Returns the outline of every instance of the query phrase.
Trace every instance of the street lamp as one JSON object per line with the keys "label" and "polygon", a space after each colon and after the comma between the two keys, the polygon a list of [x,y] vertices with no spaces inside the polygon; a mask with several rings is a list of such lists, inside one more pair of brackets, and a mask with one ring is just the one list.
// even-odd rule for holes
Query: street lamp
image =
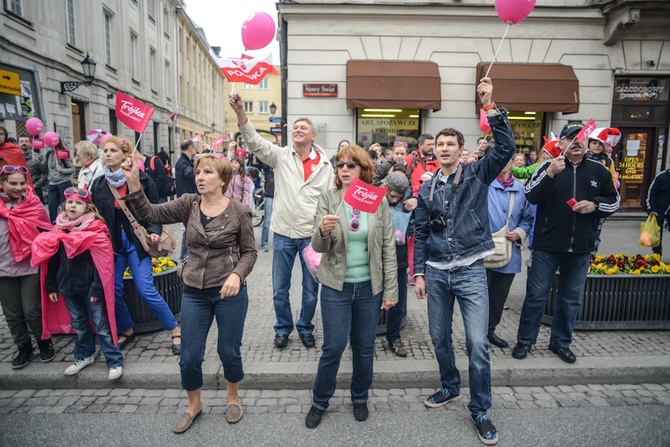
{"label": "street lamp", "polygon": [[61,94],[74,91],[81,85],[90,86],[94,78],[96,68],[96,64],[90,57],[88,53],[84,59],[81,63],[84,76],[85,80],[82,82],[71,81],[61,82]]}
{"label": "street lamp", "polygon": [[272,116],[274,116],[277,110],[277,107],[274,102],[269,106],[269,110]]}

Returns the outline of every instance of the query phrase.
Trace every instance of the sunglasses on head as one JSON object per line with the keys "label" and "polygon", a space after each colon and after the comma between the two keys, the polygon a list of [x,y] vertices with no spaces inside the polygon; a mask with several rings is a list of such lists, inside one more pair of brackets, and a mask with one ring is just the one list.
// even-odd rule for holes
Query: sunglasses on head
{"label": "sunglasses on head", "polygon": [[64,196],[66,197],[71,196],[75,194],[81,198],[84,199],[88,198],[90,196],[89,192],[83,189],[73,188],[75,187],[68,187],[64,192]]}
{"label": "sunglasses on head", "polygon": [[349,223],[349,229],[352,231],[358,231],[360,227],[360,223],[359,219],[360,215],[360,211],[352,207],[351,212],[352,218]]}
{"label": "sunglasses on head", "polygon": [[340,161],[336,162],[336,166],[338,169],[342,169],[345,165],[350,170],[355,168],[358,164],[358,163],[351,161],[347,162]]}
{"label": "sunglasses on head", "polygon": [[28,174],[28,169],[22,166],[6,165],[5,164],[0,172],[0,175],[5,174],[11,174],[15,172],[17,172],[24,175]]}

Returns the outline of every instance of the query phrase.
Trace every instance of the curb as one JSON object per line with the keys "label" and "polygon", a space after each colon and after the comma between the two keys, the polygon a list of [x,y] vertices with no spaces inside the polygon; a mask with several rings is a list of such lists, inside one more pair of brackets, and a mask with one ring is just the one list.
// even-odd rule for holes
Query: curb
{"label": "curb", "polygon": [[[557,386],[562,385],[667,383],[670,372],[670,356],[636,356],[632,357],[603,357],[579,358],[575,364],[568,364],[557,359],[528,359],[521,361],[509,358],[496,359],[491,370],[491,386]],[[124,366],[124,374],[121,379],[111,382],[107,379],[108,370],[103,362],[98,362],[75,376],[66,376],[53,364],[42,364],[33,362],[27,368],[16,371],[7,363],[0,365],[0,389],[81,389],[106,388],[181,389],[180,370],[176,364],[160,365],[148,363],[134,363]],[[318,362],[297,363],[252,363],[245,366],[245,377],[242,386],[248,389],[312,389]],[[439,375],[436,360],[406,360],[375,363],[373,388],[383,389],[402,388],[439,388]],[[226,389],[222,365],[210,361],[203,364],[204,389]],[[351,378],[352,365],[350,361],[342,361],[338,378],[338,388],[348,388]],[[463,386],[468,386],[467,359],[456,359]]]}

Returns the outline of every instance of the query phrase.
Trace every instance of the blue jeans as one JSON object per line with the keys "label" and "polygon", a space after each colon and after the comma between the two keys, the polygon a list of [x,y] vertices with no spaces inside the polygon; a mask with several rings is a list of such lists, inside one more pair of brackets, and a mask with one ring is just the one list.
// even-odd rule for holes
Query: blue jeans
{"label": "blue jeans", "polygon": [[217,351],[224,368],[224,377],[229,382],[238,384],[244,377],[240,348],[248,305],[247,286],[243,283],[237,295],[222,299],[218,293],[211,296],[197,296],[184,293],[182,297],[181,317],[182,329],[182,339],[180,365],[182,385],[183,389],[190,391],[200,389],[203,384],[202,365],[204,358],[207,336],[212,324],[213,318],[216,317],[218,333]]}
{"label": "blue jeans", "polygon": [[460,376],[456,364],[452,336],[452,325],[454,302],[458,300],[465,328],[466,344],[469,360],[469,379],[471,399],[467,407],[474,416],[484,413],[491,407],[491,382],[489,346],[487,337],[489,313],[488,291],[483,261],[477,261],[468,267],[456,267],[449,270],[441,270],[426,266],[425,273],[426,291],[428,299],[428,307],[429,329],[440,371],[441,386],[453,394],[460,394]]}
{"label": "blue jeans", "polygon": [[528,273],[525,298],[521,314],[517,338],[517,343],[530,344],[535,344],[537,339],[545,306],[550,291],[551,283],[557,268],[560,268],[557,302],[554,312],[550,342],[551,346],[567,349],[571,344],[575,320],[580,309],[591,253],[560,253],[543,251],[535,249],[533,253],[532,263]]}
{"label": "blue jeans", "polygon": [[72,327],[76,333],[74,355],[75,359],[83,359],[92,356],[95,352],[95,340],[89,324],[89,316],[93,324],[101,350],[105,357],[108,368],[112,368],[123,366],[123,355],[119,349],[114,345],[107,313],[104,297],[100,297],[96,302],[91,302],[90,296],[86,295],[80,295],[64,296],[65,302],[72,319]]}
{"label": "blue jeans", "polygon": [[269,235],[269,229],[271,221],[272,210],[273,204],[273,198],[269,197],[265,197],[264,202],[264,219],[262,229],[261,242],[261,246],[268,245]]}
{"label": "blue jeans", "polygon": [[387,310],[387,317],[386,324],[387,326],[386,339],[389,344],[400,339],[400,328],[402,317],[406,307],[407,297],[407,282],[408,278],[406,268],[402,268],[398,270],[398,301],[396,305]]}
{"label": "blue jeans", "polygon": [[353,356],[353,373],[350,388],[352,403],[366,403],[368,399],[368,392],[373,380],[373,365],[375,348],[376,330],[379,319],[382,297],[382,293],[372,297],[371,282],[367,281],[362,283],[345,283],[342,293],[323,285],[321,293],[321,305],[324,342],[313,389],[313,406],[325,411],[336,387],[336,379],[342,355],[345,350],[349,337]]}
{"label": "blue jeans", "polygon": [[318,289],[318,284],[311,275],[303,259],[302,250],[311,242],[311,238],[293,239],[275,233],[273,240],[273,257],[272,274],[274,307],[277,320],[274,329],[276,333],[288,335],[293,331],[293,318],[290,303],[289,289],[291,284],[291,275],[296,255],[298,255],[302,266],[302,304],[299,319],[295,326],[299,334],[314,332],[312,321],[316,309]]}
{"label": "blue jeans", "polygon": [[177,327],[178,323],[174,317],[166,302],[156,289],[154,283],[151,269],[152,265],[151,258],[148,256],[141,260],[133,243],[128,240],[125,231],[121,231],[122,238],[115,265],[115,288],[116,306],[115,306],[117,329],[122,332],[132,328],[134,324],[128,309],[124,301],[123,273],[129,264],[136,288],[143,301],[156,316],[166,330],[170,331]]}

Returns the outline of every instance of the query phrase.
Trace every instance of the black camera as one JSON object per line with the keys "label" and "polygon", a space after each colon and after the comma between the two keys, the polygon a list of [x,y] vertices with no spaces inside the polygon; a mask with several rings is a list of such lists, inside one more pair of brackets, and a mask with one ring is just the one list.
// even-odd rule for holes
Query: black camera
{"label": "black camera", "polygon": [[440,232],[446,227],[446,223],[443,215],[439,215],[439,216],[432,220],[428,223],[430,230],[434,232]]}

